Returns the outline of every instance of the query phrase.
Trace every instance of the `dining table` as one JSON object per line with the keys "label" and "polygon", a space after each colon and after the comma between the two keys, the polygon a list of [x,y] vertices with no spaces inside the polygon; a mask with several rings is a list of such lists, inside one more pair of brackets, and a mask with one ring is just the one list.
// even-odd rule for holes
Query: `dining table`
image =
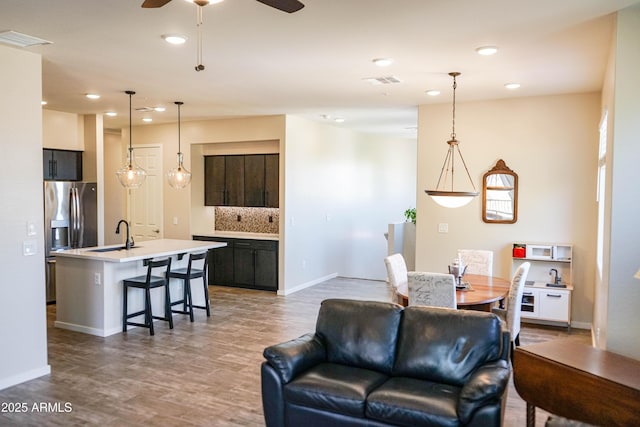
{"label": "dining table", "polygon": [[[456,301],[458,309],[467,309],[490,312],[495,303],[502,305],[509,291],[511,285],[510,280],[494,276],[490,276],[474,274],[465,274],[462,279],[463,284],[469,283],[464,289],[456,288]],[[408,306],[408,296],[400,293],[398,302],[404,306]]]}

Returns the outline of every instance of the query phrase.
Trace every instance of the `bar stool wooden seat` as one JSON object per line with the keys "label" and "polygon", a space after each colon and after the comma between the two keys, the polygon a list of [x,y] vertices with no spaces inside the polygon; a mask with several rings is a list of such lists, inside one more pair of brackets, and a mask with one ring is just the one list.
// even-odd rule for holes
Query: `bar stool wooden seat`
{"label": "bar stool wooden seat", "polygon": [[[145,327],[150,330],[150,335],[154,336],[154,330],[153,319],[168,321],[170,329],[173,329],[173,321],[170,303],[171,299],[169,289],[169,275],[171,263],[171,258],[160,260],[149,260],[148,265],[147,274],[123,280],[123,332],[127,332],[127,325]],[[152,310],[150,293],[150,289],[164,287],[165,291],[165,304],[163,317],[153,315]],[[128,313],[128,292],[129,288],[136,288],[144,290],[144,309],[133,313]],[[144,323],[129,321],[129,319],[140,315],[144,315]],[[153,275],[153,270],[164,268],[162,275]]]}
{"label": "bar stool wooden seat", "polygon": [[[207,317],[210,317],[210,306],[207,282],[207,262],[208,252],[201,252],[203,253],[189,254],[189,259],[187,267],[173,270],[169,272],[169,277],[184,280],[182,299],[170,302],[171,307],[182,304],[182,310],[176,309],[172,309],[172,313],[189,314],[190,322],[194,322],[193,309],[197,308],[206,310]],[[191,279],[203,278],[205,305],[194,305],[192,299],[191,284],[190,286]],[[194,262],[203,260],[202,269],[194,268]]]}

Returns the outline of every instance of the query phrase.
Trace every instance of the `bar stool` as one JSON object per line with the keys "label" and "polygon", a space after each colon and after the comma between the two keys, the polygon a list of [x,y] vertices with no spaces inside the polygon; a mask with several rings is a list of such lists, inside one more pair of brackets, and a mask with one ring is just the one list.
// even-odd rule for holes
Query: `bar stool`
{"label": "bar stool", "polygon": [[[210,317],[210,306],[208,288],[206,279],[207,269],[208,252],[193,254],[189,254],[189,259],[187,267],[173,270],[169,272],[169,278],[182,279],[184,282],[182,299],[170,303],[171,307],[182,303],[182,310],[172,309],[173,313],[189,314],[191,323],[194,321],[193,308],[205,309],[207,317]],[[190,283],[193,279],[202,277],[204,288],[205,306],[193,305],[192,299],[192,295]],[[203,265],[201,269],[193,268],[193,262],[203,260]]]}
{"label": "bar stool", "polygon": [[[145,327],[150,330],[150,335],[154,336],[154,330],[153,319],[156,319],[168,321],[170,329],[173,329],[173,322],[170,304],[169,281],[169,275],[171,263],[171,258],[160,260],[149,260],[148,265],[147,274],[123,280],[123,332],[127,332],[127,325]],[[165,317],[153,316],[150,295],[150,289],[165,287]],[[143,289],[145,293],[145,303],[143,310],[133,313],[128,313],[128,288],[134,288]],[[140,323],[129,321],[128,319],[142,315],[144,313],[144,323]],[[164,267],[164,271],[161,276],[151,274],[154,269]]]}

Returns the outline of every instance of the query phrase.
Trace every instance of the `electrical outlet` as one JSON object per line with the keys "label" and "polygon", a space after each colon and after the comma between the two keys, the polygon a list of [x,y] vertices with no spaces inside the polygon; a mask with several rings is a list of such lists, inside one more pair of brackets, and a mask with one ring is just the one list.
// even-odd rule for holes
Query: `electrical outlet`
{"label": "electrical outlet", "polygon": [[448,223],[439,223],[438,226],[438,232],[441,233],[448,233]]}
{"label": "electrical outlet", "polygon": [[178,217],[173,217],[173,225],[178,225]]}
{"label": "electrical outlet", "polygon": [[96,285],[100,285],[101,283],[101,274],[99,272],[95,272],[94,275],[94,284]]}

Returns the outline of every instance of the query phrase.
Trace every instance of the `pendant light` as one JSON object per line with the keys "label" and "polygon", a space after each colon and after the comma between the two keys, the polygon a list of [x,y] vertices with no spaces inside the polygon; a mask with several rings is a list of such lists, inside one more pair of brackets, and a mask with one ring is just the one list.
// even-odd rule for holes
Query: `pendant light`
{"label": "pendant light", "polygon": [[177,189],[181,189],[185,187],[190,184],[191,178],[191,174],[183,165],[183,153],[181,152],[180,125],[180,108],[183,102],[177,101],[175,103],[178,107],[178,147],[177,160],[178,162],[177,167],[171,169],[167,172],[167,176],[170,186]]}
{"label": "pendant light", "polygon": [[146,171],[136,164],[133,153],[132,142],[132,109],[131,102],[132,96],[136,93],[133,91],[125,91],[125,93],[129,95],[129,145],[127,163],[126,165],[116,171],[117,177],[122,186],[128,189],[134,189],[140,187],[143,183],[146,177]]}
{"label": "pendant light", "polygon": [[[441,171],[436,188],[435,190],[425,190],[426,193],[438,204],[444,207],[455,208],[463,206],[467,204],[475,197],[479,194],[476,190],[459,147],[459,142],[456,138],[455,129],[455,91],[457,86],[456,77],[461,74],[458,72],[452,72],[448,74],[453,77],[453,114],[451,139],[447,142],[449,146]],[[472,187],[474,191],[454,191],[454,169],[455,157],[456,151],[460,158]]]}

